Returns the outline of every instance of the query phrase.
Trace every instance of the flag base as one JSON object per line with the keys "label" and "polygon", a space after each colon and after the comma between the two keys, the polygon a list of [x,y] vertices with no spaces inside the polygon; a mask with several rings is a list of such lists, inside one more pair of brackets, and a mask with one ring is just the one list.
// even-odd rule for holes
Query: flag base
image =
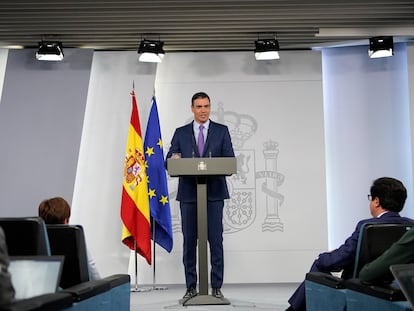
{"label": "flag base", "polygon": [[151,289],[156,290],[166,290],[169,288],[165,286],[153,286],[153,288]]}
{"label": "flag base", "polygon": [[132,286],[130,290],[132,292],[147,292],[152,291],[152,288],[150,287],[144,287]]}

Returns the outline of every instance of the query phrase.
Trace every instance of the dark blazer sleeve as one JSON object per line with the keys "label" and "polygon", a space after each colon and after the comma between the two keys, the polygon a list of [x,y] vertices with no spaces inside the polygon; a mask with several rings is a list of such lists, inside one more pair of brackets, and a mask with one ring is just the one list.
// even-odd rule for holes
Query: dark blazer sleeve
{"label": "dark blazer sleeve", "polygon": [[235,157],[233,148],[230,134],[227,126],[211,121],[205,146],[203,156],[208,157]]}
{"label": "dark blazer sleeve", "polygon": [[192,123],[176,129],[174,133],[173,137],[171,141],[171,145],[167,154],[166,159],[170,158],[173,153],[180,153],[182,158],[187,158],[198,157],[198,152],[197,146],[195,141],[192,127]]}
{"label": "dark blazer sleeve", "polygon": [[366,221],[359,221],[353,233],[345,241],[342,245],[333,251],[321,253],[318,257],[316,263],[320,271],[339,271],[345,267],[352,265],[355,259],[356,251],[360,229],[362,225]]}
{"label": "dark blazer sleeve", "polygon": [[359,221],[354,231],[350,237],[338,248],[330,252],[327,252],[320,254],[316,262],[317,265],[320,271],[338,271],[347,267],[353,266],[355,261],[356,251],[359,236],[362,225],[368,223],[411,223],[414,221],[405,217],[401,217],[399,213],[393,212],[388,212],[377,218],[370,218]]}

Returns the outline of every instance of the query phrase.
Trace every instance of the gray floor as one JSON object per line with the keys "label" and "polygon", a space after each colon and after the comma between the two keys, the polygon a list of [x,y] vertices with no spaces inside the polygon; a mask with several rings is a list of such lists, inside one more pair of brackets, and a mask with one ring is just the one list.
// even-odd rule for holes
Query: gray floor
{"label": "gray floor", "polygon": [[288,306],[287,300],[296,288],[298,284],[288,283],[280,283],[276,284],[225,284],[222,289],[224,296],[230,301],[230,305],[208,305],[182,306],[179,302],[185,292],[185,285],[153,286],[140,286],[132,289],[131,296],[131,311],[140,310],[150,311],[161,310],[187,310],[191,311],[206,310],[242,310],[246,311],[255,310],[275,310],[273,311],[285,310]]}

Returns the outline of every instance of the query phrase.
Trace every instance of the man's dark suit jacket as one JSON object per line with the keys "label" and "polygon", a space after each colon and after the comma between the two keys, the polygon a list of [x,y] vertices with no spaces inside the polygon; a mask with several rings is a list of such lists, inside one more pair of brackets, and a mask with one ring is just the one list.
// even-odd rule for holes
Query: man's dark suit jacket
{"label": "man's dark suit jacket", "polygon": [[[414,223],[414,220],[405,217],[401,217],[398,212],[387,212],[379,217],[366,219],[359,221],[354,232],[352,234],[340,247],[330,252],[321,253],[311,266],[310,272],[323,272],[327,273],[337,271],[344,269],[351,271],[349,268],[353,266],[355,259],[358,239],[362,225],[366,223]],[[293,308],[299,310],[306,307],[305,282],[302,282],[288,301]],[[342,274],[342,278],[348,278],[351,276]]]}
{"label": "man's dark suit jacket", "polygon": [[[234,152],[232,147],[231,138],[227,126],[214,122],[210,120],[208,132],[203,154],[204,155],[200,156],[198,150],[193,131],[193,122],[176,129],[171,142],[171,146],[166,157],[167,159],[171,157],[173,153],[181,153],[181,158],[206,157],[234,157]],[[207,179],[207,199],[210,201],[224,200],[229,198],[229,194],[226,182],[225,176],[212,176]],[[179,182],[177,196],[177,201],[188,202],[196,202],[197,194],[197,187],[195,177],[179,177]]]}
{"label": "man's dark suit jacket", "polygon": [[412,223],[414,222],[411,218],[402,217],[396,212],[388,212],[377,218],[372,218],[366,219],[359,221],[354,232],[352,234],[340,247],[336,249],[331,252],[327,252],[320,254],[318,260],[317,258],[316,264],[318,267],[319,271],[336,271],[353,264],[355,259],[356,252],[359,234],[362,225],[366,223]]}

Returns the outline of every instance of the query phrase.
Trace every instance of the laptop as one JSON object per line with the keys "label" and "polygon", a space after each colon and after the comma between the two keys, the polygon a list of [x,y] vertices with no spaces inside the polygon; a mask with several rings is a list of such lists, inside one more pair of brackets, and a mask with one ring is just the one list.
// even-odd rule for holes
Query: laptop
{"label": "laptop", "polygon": [[390,265],[390,269],[392,273],[399,285],[403,293],[407,300],[410,304],[413,309],[414,307],[414,264],[398,264],[396,265]]}
{"label": "laptop", "polygon": [[29,298],[40,295],[49,293],[53,293],[57,291],[59,286],[63,266],[64,256],[10,256],[9,271],[11,275],[11,279],[15,292],[15,299],[18,300]]}

